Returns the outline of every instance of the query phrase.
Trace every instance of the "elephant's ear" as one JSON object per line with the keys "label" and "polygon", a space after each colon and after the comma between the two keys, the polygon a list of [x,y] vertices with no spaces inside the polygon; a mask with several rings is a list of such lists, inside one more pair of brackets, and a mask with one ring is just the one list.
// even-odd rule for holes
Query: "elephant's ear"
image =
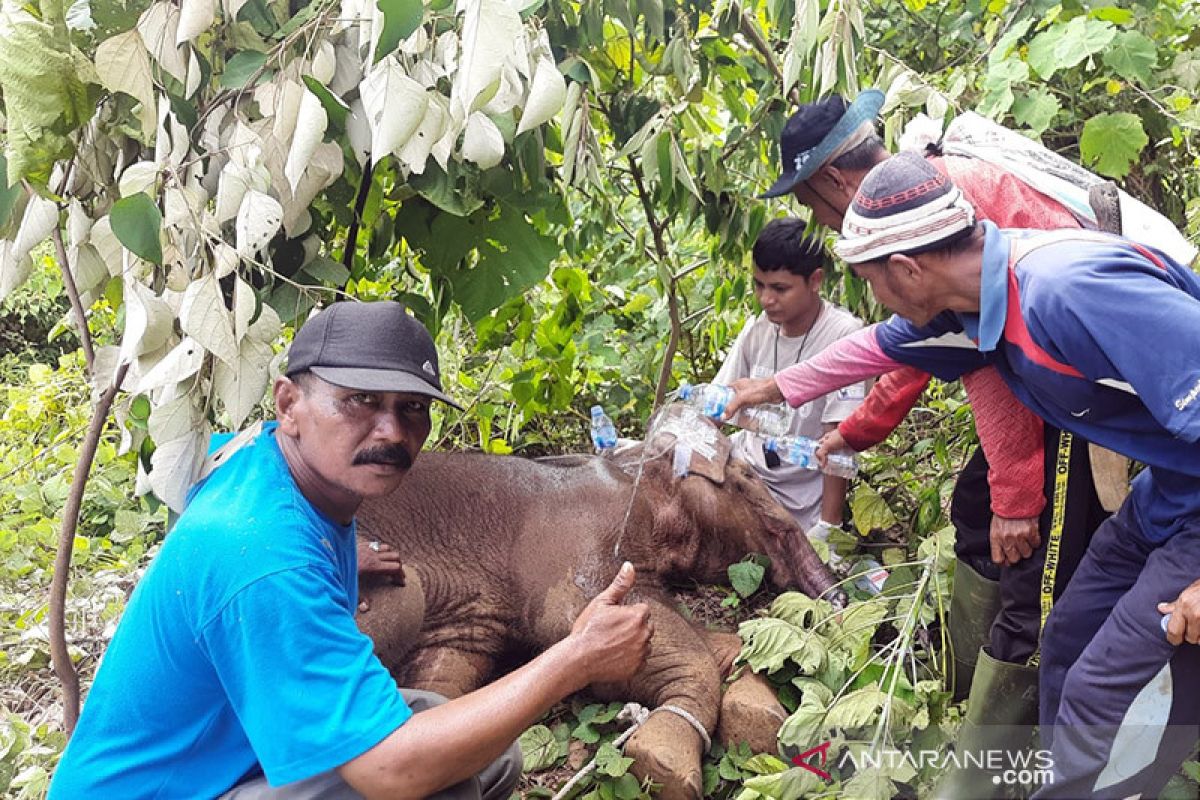
{"label": "elephant's ear", "polygon": [[650,421],[646,442],[614,455],[614,461],[627,473],[634,474],[644,455],[645,459],[664,459],[673,464],[679,447],[688,448],[688,474],[701,475],[719,486],[725,482],[727,467],[731,452],[731,443],[714,422],[682,404],[673,403],[660,410]]}

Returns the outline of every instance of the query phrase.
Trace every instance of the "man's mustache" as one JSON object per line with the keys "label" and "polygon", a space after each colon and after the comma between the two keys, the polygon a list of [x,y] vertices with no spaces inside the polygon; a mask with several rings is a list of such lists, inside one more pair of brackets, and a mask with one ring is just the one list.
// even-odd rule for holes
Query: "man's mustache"
{"label": "man's mustache", "polygon": [[394,445],[383,445],[364,450],[355,455],[352,464],[357,465],[380,464],[380,465],[397,466],[406,470],[412,466],[413,460],[411,455],[403,445],[398,444]]}

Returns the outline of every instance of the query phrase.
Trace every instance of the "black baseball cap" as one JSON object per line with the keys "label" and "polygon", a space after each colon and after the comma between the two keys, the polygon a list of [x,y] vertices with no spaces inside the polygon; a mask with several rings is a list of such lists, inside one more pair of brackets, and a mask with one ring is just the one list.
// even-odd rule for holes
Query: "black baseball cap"
{"label": "black baseball cap", "polygon": [[343,301],[325,308],[309,319],[296,334],[289,351],[287,373],[288,377],[307,371],[334,385],[363,391],[404,392],[429,396],[462,410],[460,406],[442,392],[436,348],[426,328],[399,303],[392,301],[359,302]]}
{"label": "black baseball cap", "polygon": [[808,179],[833,158],[851,136],[855,135],[865,122],[875,120],[886,98],[882,92],[874,88],[865,90],[849,105],[841,95],[834,95],[802,106],[789,118],[780,136],[780,149],[783,172],[767,191],[759,195],[760,199],[774,198],[791,192],[801,182]]}

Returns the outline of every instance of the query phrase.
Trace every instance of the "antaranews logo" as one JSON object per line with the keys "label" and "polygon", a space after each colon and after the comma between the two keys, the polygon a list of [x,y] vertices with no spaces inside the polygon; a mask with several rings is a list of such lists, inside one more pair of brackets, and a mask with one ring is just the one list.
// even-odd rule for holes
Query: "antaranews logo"
{"label": "antaranews logo", "polygon": [[[993,785],[1034,787],[1053,784],[1053,760],[1050,751],[1023,749],[938,750],[924,749],[903,751],[889,748],[844,752],[834,764],[839,771],[871,769],[892,770],[906,765],[916,771],[930,768],[942,772],[954,769],[976,770],[991,774]],[[830,761],[829,752],[833,741],[828,740],[791,758],[793,765],[809,771],[826,781],[831,780],[831,773],[824,769]]]}

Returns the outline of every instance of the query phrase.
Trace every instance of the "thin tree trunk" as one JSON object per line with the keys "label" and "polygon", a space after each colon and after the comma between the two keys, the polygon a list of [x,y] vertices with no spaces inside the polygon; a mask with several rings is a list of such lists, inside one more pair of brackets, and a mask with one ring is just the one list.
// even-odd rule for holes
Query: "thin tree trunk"
{"label": "thin tree trunk", "polygon": [[80,712],[80,687],[78,674],[68,652],[65,631],[65,605],[72,553],[84,491],[90,471],[110,409],[128,370],[128,363],[119,368],[112,384],[100,397],[84,439],[65,506],[50,590],[49,609],[49,629],[51,657],[55,674],[63,685],[64,729],[68,737],[73,733]]}

